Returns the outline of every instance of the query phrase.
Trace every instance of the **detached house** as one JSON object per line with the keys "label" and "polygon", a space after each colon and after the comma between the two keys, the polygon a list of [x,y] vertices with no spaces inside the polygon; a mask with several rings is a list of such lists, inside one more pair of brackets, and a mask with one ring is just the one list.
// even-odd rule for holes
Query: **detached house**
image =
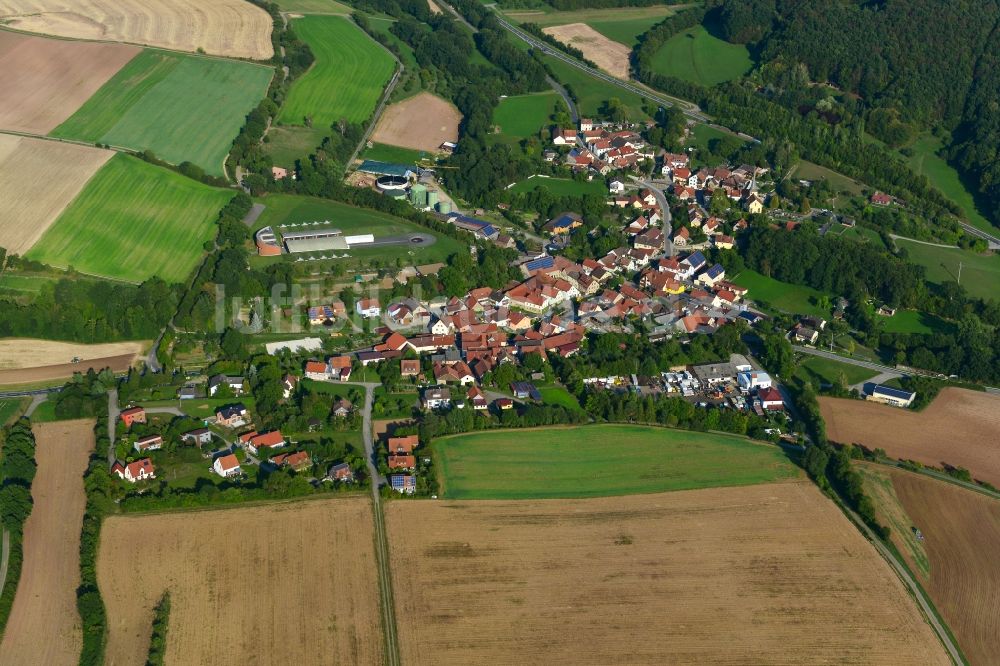
{"label": "detached house", "polygon": [[129,428],[131,427],[133,423],[146,423],[146,414],[144,408],[138,406],[124,410],[120,413],[120,417],[125,426]]}
{"label": "detached house", "polygon": [[220,476],[224,478],[232,477],[241,474],[241,468],[238,458],[233,454],[228,454],[216,458],[213,464],[213,471]]}
{"label": "detached house", "polygon": [[392,475],[390,478],[390,485],[393,491],[405,494],[413,494],[416,489],[416,480],[414,476],[408,475]]}
{"label": "detached house", "polygon": [[235,396],[239,396],[243,394],[244,377],[240,376],[228,376],[219,374],[210,378],[208,384],[208,392],[209,396],[215,396],[221,386],[228,386]]}
{"label": "detached house", "polygon": [[217,424],[230,428],[235,428],[244,426],[248,422],[249,416],[248,410],[241,404],[235,404],[222,407],[217,410],[215,415]]}
{"label": "detached house", "polygon": [[327,476],[325,480],[336,481],[350,483],[354,481],[354,476],[349,465],[346,463],[339,463],[330,467]]}
{"label": "detached house", "polygon": [[126,464],[116,461],[110,471],[121,479],[131,483],[135,483],[139,481],[155,478],[155,467],[149,458],[145,458]]}
{"label": "detached house", "polygon": [[439,409],[451,407],[451,394],[450,389],[434,387],[425,389],[421,399],[425,409]]}
{"label": "detached house", "polygon": [[380,305],[377,299],[360,299],[356,302],[355,307],[356,313],[364,318],[378,318],[381,314],[381,310]]}
{"label": "detached house", "polygon": [[280,431],[273,431],[261,434],[255,434],[246,442],[245,447],[252,454],[257,455],[261,449],[270,449],[279,448],[285,445],[285,441]]}
{"label": "detached house", "polygon": [[163,438],[159,435],[150,435],[137,439],[134,445],[134,451],[141,453],[147,451],[162,449],[163,443]]}

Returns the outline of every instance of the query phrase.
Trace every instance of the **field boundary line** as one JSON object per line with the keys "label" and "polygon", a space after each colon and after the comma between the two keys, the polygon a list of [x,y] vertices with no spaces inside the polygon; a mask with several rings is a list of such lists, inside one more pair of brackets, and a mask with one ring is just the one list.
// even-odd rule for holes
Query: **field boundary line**
{"label": "field boundary line", "polygon": [[1,595],[5,586],[8,569],[8,565],[10,549],[10,542],[9,531],[6,529],[2,529],[2,543],[0,543],[0,593]]}
{"label": "field boundary line", "polygon": [[389,666],[398,666],[401,662],[396,620],[391,566],[389,561],[388,542],[385,526],[384,515],[377,486],[373,485],[373,500],[374,536],[380,593],[380,604],[385,645],[385,663]]}
{"label": "field boundary line", "polygon": [[401,76],[405,70],[405,66],[396,55],[358,25],[351,15],[346,15],[346,19],[367,38],[392,57],[396,64],[395,70],[392,77],[386,85],[381,98],[370,119],[366,130],[354,151],[345,165],[345,173],[349,170],[358,155],[367,144],[377,125],[391,95]]}
{"label": "field boundary line", "polygon": [[962,488],[985,495],[993,499],[1000,500],[1000,492],[994,491],[982,486],[964,481],[956,478],[932,468],[924,467],[917,469],[906,466],[903,461],[892,459],[876,459],[868,462],[895,468],[908,472],[921,475],[955,485]]}

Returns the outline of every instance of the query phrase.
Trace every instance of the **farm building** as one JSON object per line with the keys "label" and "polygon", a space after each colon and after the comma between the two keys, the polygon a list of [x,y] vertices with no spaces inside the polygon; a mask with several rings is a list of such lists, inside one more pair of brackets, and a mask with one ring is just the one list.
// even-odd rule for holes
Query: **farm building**
{"label": "farm building", "polygon": [[869,395],[868,400],[882,403],[898,407],[909,407],[913,402],[916,396],[916,392],[911,392],[879,384],[876,384]]}
{"label": "farm building", "polygon": [[288,253],[320,252],[324,251],[345,250],[349,248],[347,241],[340,229],[328,228],[306,229],[296,231],[282,232],[282,240]]}
{"label": "farm building", "polygon": [[395,176],[409,179],[416,176],[417,174],[413,167],[400,164],[371,160],[366,160],[359,166],[358,171],[378,176]]}
{"label": "farm building", "polygon": [[255,235],[255,242],[259,256],[276,256],[281,254],[281,247],[276,235],[271,227],[267,226],[257,231]]}

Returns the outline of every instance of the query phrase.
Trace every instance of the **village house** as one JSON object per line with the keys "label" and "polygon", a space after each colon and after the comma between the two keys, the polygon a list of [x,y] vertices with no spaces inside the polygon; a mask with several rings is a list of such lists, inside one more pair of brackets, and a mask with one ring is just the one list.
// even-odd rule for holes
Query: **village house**
{"label": "village house", "polygon": [[434,387],[425,389],[421,398],[424,409],[444,409],[451,406],[451,394],[450,389],[441,387]]}
{"label": "village house", "polygon": [[400,371],[402,377],[416,377],[420,372],[420,361],[417,359],[400,359]]}
{"label": "village house", "polygon": [[330,357],[327,362],[328,370],[330,379],[337,380],[343,382],[349,381],[352,369],[352,362],[350,357],[345,355]]}
{"label": "village house", "polygon": [[344,398],[340,398],[334,402],[331,409],[331,414],[337,418],[347,418],[352,413],[354,408],[352,402]]}
{"label": "village house", "polygon": [[248,422],[249,416],[248,410],[241,404],[230,405],[224,406],[216,410],[215,417],[217,424],[228,428],[235,428],[244,426]]}
{"label": "village house", "polygon": [[282,378],[282,394],[284,399],[289,399],[293,393],[298,383],[298,379],[295,375],[287,374]]}
{"label": "village house", "polygon": [[388,468],[391,470],[413,470],[416,466],[416,458],[412,455],[390,455],[388,458]]}
{"label": "village house", "polygon": [[887,194],[877,191],[871,195],[870,200],[871,203],[876,205],[883,206],[887,206],[891,205],[894,201],[893,197]]}
{"label": "village house", "polygon": [[725,277],[725,270],[720,264],[716,264],[697,277],[697,282],[708,287],[714,287],[716,283],[724,279]]}
{"label": "village house", "polygon": [[344,303],[338,299],[327,305],[312,306],[307,309],[307,315],[310,325],[316,326],[324,324],[328,322],[332,322],[338,317],[342,317],[347,313]]}
{"label": "village house", "polygon": [[412,453],[415,448],[419,445],[419,439],[417,435],[409,435],[411,436],[393,437],[389,437],[387,441],[387,449],[391,455],[408,455]]}
{"label": "village house", "polygon": [[215,459],[212,466],[215,473],[224,478],[228,478],[239,475],[242,472],[239,461],[236,455],[230,453],[219,457]]}
{"label": "village house", "polygon": [[341,462],[330,467],[327,475],[324,480],[335,481],[350,483],[354,482],[354,476],[349,464]]}
{"label": "village house", "polygon": [[414,476],[408,475],[392,475],[390,478],[390,485],[393,491],[403,494],[413,494],[416,489],[416,480]]}
{"label": "village house", "polygon": [[135,423],[146,424],[146,413],[143,407],[135,406],[121,411],[120,418],[126,427],[129,428]]}
{"label": "village house", "polygon": [[766,411],[779,411],[784,409],[783,400],[779,391],[773,387],[761,389],[757,392],[757,398],[761,407]]}
{"label": "village house", "polygon": [[279,454],[271,458],[270,462],[279,467],[288,467],[296,471],[301,471],[311,466],[312,462],[308,452],[304,451],[298,451],[300,452],[286,453]]}
{"label": "village house", "polygon": [[819,332],[814,329],[799,325],[794,331],[793,338],[798,342],[808,344],[815,344],[819,337]]}
{"label": "village house", "polygon": [[182,434],[181,439],[184,442],[198,446],[210,443],[212,439],[212,432],[207,428],[199,428]]}
{"label": "village house", "polygon": [[359,299],[355,305],[355,310],[357,314],[364,318],[378,318],[381,314],[381,308],[378,299],[373,299]]}
{"label": "village house", "polygon": [[154,434],[138,438],[133,447],[135,451],[141,453],[147,451],[163,449],[163,437],[157,434]]}
{"label": "village house", "polygon": [[121,479],[131,483],[135,483],[139,481],[155,478],[155,467],[149,458],[145,458],[126,464],[116,461],[110,471]]}
{"label": "village house", "polygon": [[563,128],[555,128],[552,132],[552,144],[560,146],[575,144],[577,139],[575,130]]}
{"label": "village house", "polygon": [[304,370],[304,374],[307,379],[318,381],[326,381],[330,379],[330,368],[326,362],[311,360],[305,363]]}
{"label": "village house", "polygon": [[245,446],[246,450],[253,455],[257,455],[261,449],[271,449],[283,447],[286,443],[283,436],[280,431],[270,431],[270,432],[259,434],[255,434],[246,441]]}
{"label": "village house", "polygon": [[215,396],[222,386],[228,386],[235,396],[239,396],[243,394],[244,390],[244,378],[241,376],[228,376],[219,374],[210,378],[208,382],[208,396]]}

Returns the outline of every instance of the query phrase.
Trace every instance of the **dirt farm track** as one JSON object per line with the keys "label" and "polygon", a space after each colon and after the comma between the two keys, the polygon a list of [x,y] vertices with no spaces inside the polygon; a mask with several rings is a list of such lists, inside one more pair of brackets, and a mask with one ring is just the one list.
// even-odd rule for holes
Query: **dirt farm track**
{"label": "dirt farm track", "polygon": [[949,387],[942,390],[936,399],[920,413],[864,401],[823,397],[819,398],[821,413],[826,425],[828,437],[833,441],[846,444],[857,443],[872,449],[882,447],[890,457],[913,460],[937,467],[947,464],[967,468],[974,477],[1000,487],[1000,397],[986,393]]}
{"label": "dirt farm track", "polygon": [[368,496],[276,503],[253,507],[110,517],[102,528],[97,567],[98,583],[107,608],[109,633],[105,663],[116,666],[140,666],[146,663],[154,607],[166,589],[171,593],[171,609],[165,662],[169,664],[257,665],[284,664],[373,664],[382,662],[383,644],[380,621],[371,504]]}
{"label": "dirt farm track", "polygon": [[443,99],[427,92],[422,92],[406,100],[387,106],[371,138],[375,142],[430,152],[437,152],[444,141],[456,142],[458,138],[458,129],[462,114],[455,107]]}
{"label": "dirt farm track", "polygon": [[263,60],[272,57],[273,49],[270,37],[273,19],[262,9],[242,0],[0,0],[0,22],[17,30],[72,38],[141,44],[193,52],[200,48],[209,54]]}
{"label": "dirt farm track", "polygon": [[577,664],[629,663],[784,664],[817,663],[880,664],[949,664],[946,654],[898,578],[865,539],[811,483],[776,484],[582,500],[391,502],[386,507],[402,662],[409,664],[554,663]]}
{"label": "dirt farm track", "polygon": [[20,665],[37,664],[59,666],[77,664],[82,641],[80,624],[76,608],[76,589],[79,584],[79,540],[85,504],[83,478],[94,443],[93,421],[81,420],[35,425],[37,473],[32,484],[33,508],[25,524],[24,541],[24,563],[11,614],[0,647],[0,664]]}

